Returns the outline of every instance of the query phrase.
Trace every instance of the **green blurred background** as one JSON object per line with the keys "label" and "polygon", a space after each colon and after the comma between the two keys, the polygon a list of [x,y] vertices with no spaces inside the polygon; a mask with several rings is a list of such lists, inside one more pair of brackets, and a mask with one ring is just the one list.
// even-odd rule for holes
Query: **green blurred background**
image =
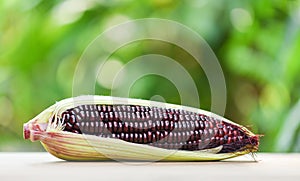
{"label": "green blurred background", "polygon": [[[76,65],[87,45],[101,33],[111,26],[137,18],[161,18],[173,20],[183,24],[195,31],[206,40],[217,56],[223,69],[227,87],[227,104],[225,117],[247,126],[254,132],[262,135],[260,151],[277,152],[300,152],[300,100],[300,7],[299,1],[230,1],[191,0],[187,1],[175,0],[141,0],[137,1],[129,0],[31,0],[27,1],[7,0],[1,0],[0,6],[0,151],[39,151],[43,150],[40,144],[22,140],[22,125],[56,101],[72,96],[72,82]],[[199,92],[201,108],[209,110],[211,105],[211,94],[206,76],[188,54],[176,46],[161,42],[148,40],[150,41],[136,42],[121,48],[110,57],[114,62],[110,64],[112,68],[118,68],[135,57],[151,53],[161,54],[172,58],[184,66],[190,73],[197,85]],[[180,98],[176,89],[169,81],[159,76],[149,75],[138,80],[131,89],[130,96],[139,98],[163,100],[173,103],[180,103]],[[96,94],[110,95],[110,83],[104,80],[98,80],[96,87]]]}

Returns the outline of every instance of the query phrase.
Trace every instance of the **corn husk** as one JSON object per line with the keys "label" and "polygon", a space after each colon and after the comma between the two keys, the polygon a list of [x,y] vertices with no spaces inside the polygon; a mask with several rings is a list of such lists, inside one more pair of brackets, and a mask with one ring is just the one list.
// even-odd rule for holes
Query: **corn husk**
{"label": "corn husk", "polygon": [[[62,113],[68,109],[81,105],[88,104],[100,104],[113,105],[117,104],[130,105],[153,106],[168,108],[181,109],[211,116],[233,124],[237,125],[250,136],[256,136],[246,128],[210,112],[199,109],[179,105],[163,103],[152,101],[136,99],[119,98],[107,96],[81,96],[79,97],[71,98],[60,101],[48,108],[24,125],[24,138],[33,141],[40,141],[46,150],[53,155],[64,160],[86,161],[109,160],[115,160],[122,161],[127,160],[150,161],[201,161],[220,160],[234,157],[256,151],[257,148],[250,147],[244,151],[229,153],[217,153],[223,148],[220,146],[215,148],[196,151],[173,150],[154,147],[146,144],[137,144],[124,141],[119,139],[98,137],[99,136],[72,133],[63,131],[64,125],[58,119]],[[54,119],[53,123],[50,122]]]}

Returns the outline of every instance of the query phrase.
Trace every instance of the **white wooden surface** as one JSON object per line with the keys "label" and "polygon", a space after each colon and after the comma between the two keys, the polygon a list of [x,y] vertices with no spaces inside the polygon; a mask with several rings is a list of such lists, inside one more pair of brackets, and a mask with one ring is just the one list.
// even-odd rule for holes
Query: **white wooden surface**
{"label": "white wooden surface", "polygon": [[0,181],[21,180],[19,181],[28,180],[52,181],[65,180],[79,180],[88,181],[99,180],[103,181],[110,180],[162,180],[166,181],[169,180],[203,180],[232,180],[282,180],[280,181],[296,180],[300,181],[300,154],[275,154],[259,153],[257,156],[258,162],[254,162],[249,155],[225,161],[213,162],[124,162],[116,162],[112,161],[106,162],[69,162],[58,159],[47,153],[0,153]]}

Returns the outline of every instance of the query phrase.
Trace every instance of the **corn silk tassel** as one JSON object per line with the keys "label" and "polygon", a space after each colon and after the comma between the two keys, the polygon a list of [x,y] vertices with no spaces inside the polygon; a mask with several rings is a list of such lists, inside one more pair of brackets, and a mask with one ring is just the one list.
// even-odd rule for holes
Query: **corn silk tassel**
{"label": "corn silk tassel", "polygon": [[40,141],[46,150],[53,155],[64,160],[92,161],[97,160],[119,160],[162,161],[198,161],[221,160],[255,152],[258,150],[259,142],[259,137],[251,132],[246,128],[210,112],[199,109],[178,105],[145,100],[126,98],[121,98],[106,96],[80,96],[78,97],[65,99],[60,101],[48,108],[24,125],[24,138],[33,141]]}

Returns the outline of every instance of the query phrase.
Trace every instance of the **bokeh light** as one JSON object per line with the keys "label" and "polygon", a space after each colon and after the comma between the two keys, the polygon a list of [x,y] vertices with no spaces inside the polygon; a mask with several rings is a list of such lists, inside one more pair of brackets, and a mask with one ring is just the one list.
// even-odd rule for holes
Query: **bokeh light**
{"label": "bokeh light", "polygon": [[[2,0],[0,4],[0,146],[0,151],[26,151],[31,150],[38,151],[42,150],[40,144],[34,143],[29,145],[22,137],[22,125],[43,110],[57,101],[72,96],[73,75],[79,60],[85,49],[97,36],[113,26],[135,19],[148,18],[159,18],[172,20],[180,23],[197,32],[211,46],[221,65],[226,80],[227,94],[226,117],[236,122],[247,126],[257,134],[264,135],[261,139],[260,151],[279,152],[300,152],[300,119],[299,115],[300,87],[299,73],[300,69],[300,1],[238,1],[198,0],[185,1],[175,0],[143,0],[139,1],[131,0],[84,0],[63,0],[59,1],[37,0],[28,1]],[[211,93],[206,75],[187,52],[171,44],[150,40],[140,42],[133,42],[119,49],[111,56],[98,76],[95,88],[97,94],[110,95],[114,82],[113,76],[125,65],[135,58],[146,54],[157,54],[172,58],[187,70],[197,85],[202,109],[209,109],[211,105]],[[153,77],[147,77],[139,80],[133,85],[130,96],[140,98],[176,103],[180,104],[180,96],[174,86],[163,78]],[[131,38],[137,31],[139,27],[129,26],[116,36],[109,37],[111,42],[121,42]],[[175,30],[168,30],[157,27],[156,33],[179,39],[185,39],[186,37],[179,37]],[[109,46],[103,44],[100,48],[104,49]],[[134,72],[125,72],[129,75]],[[193,47],[196,51],[199,47]],[[187,90],[186,95],[191,94]]]}

